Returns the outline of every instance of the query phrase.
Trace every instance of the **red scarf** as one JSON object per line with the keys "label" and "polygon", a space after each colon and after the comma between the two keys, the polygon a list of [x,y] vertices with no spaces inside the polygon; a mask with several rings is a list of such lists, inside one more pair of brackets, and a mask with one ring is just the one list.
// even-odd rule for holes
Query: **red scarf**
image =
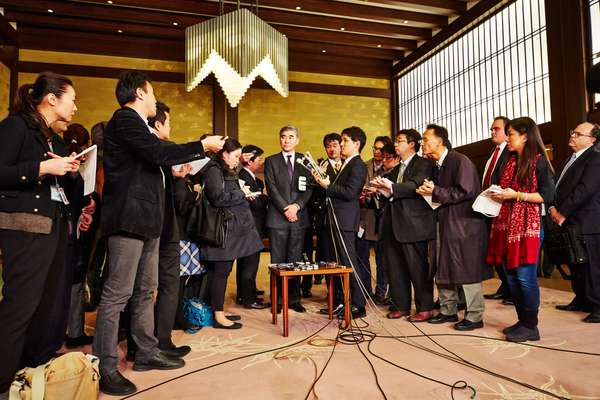
{"label": "red scarf", "polygon": [[[541,226],[539,203],[519,202],[513,200],[503,202],[498,216],[493,220],[487,254],[486,262],[491,265],[501,265],[504,257],[506,261],[506,269],[512,269],[517,268],[521,265],[536,264],[538,259]],[[518,183],[516,178],[517,162],[517,157],[513,155],[502,170],[500,185],[503,189],[509,187],[518,192],[527,193],[537,193],[537,178],[535,169],[528,188]],[[534,165],[539,161],[540,155],[535,158]]]}

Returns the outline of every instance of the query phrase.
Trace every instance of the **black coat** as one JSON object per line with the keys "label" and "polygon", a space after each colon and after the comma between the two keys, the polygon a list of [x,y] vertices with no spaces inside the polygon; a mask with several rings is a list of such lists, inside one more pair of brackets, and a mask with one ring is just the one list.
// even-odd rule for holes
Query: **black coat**
{"label": "black coat", "polygon": [[[322,229],[325,223],[326,211],[326,203],[325,201],[326,197],[325,190],[320,186],[313,181],[312,182],[313,190],[312,195],[310,201],[309,211],[316,229]],[[326,175],[330,178],[330,182],[334,181],[337,173],[328,160],[327,162]]]}
{"label": "black coat", "polygon": [[[5,118],[0,124],[0,212],[9,213],[28,213],[53,218],[57,215],[58,202],[51,200],[50,195],[50,186],[55,184],[55,177],[48,175],[39,177],[39,166],[41,162],[49,158],[48,153],[50,149],[47,139],[41,131],[35,128],[22,117],[17,115]],[[52,135],[52,141],[53,153],[63,156],[67,155],[67,149],[59,135]],[[69,185],[69,176],[57,177],[60,186],[65,187]]]}
{"label": "black coat", "polygon": [[227,226],[227,234],[224,248],[218,248],[205,245],[201,245],[201,259],[208,261],[230,261],[256,253],[262,249],[263,245],[255,225],[248,201],[240,188],[237,174],[225,167],[221,160],[215,160],[210,162],[202,169],[203,193],[213,207],[224,208],[230,211],[233,215]]}
{"label": "black coat", "polygon": [[[360,156],[356,156],[344,165],[339,173],[326,190],[326,196],[331,200],[330,207],[333,207],[340,231],[347,231],[358,232],[360,221],[360,209],[359,198],[368,174],[367,168]],[[325,224],[329,224],[329,219],[328,217]]]}
{"label": "black coat", "polygon": [[[312,189],[310,185],[312,177],[309,171],[298,163],[294,166],[294,170],[291,183],[288,175],[286,161],[281,152],[265,158],[264,171],[265,183],[269,200],[266,218],[266,228],[286,229],[291,226],[292,228],[305,229],[310,225],[310,218],[308,212],[308,205],[311,197]],[[298,222],[290,223],[284,215],[284,208],[295,203],[300,207],[298,214]],[[300,189],[299,183],[301,179],[305,182],[306,190],[302,191]],[[304,155],[296,152],[295,157],[296,160]]]}
{"label": "black coat", "polygon": [[164,182],[160,167],[184,163],[204,157],[203,145],[200,141],[180,145],[161,141],[158,137],[150,132],[148,126],[134,109],[126,107],[116,111],[107,126],[104,135],[104,164],[105,180],[103,192],[104,207],[102,216],[101,227],[103,234],[108,235],[120,233],[132,234],[144,238],[158,238],[162,233],[165,204],[165,187],[167,175]]}
{"label": "black coat", "polygon": [[[577,226],[581,229],[581,233],[588,234],[600,234],[600,152],[597,147],[592,146],[580,155],[568,169],[558,185],[556,187],[556,191],[554,205],[560,213],[566,217],[565,223]],[[560,169],[561,172],[568,160],[563,163]],[[556,176],[557,181],[560,175],[560,171]]]}
{"label": "black coat", "polygon": [[[416,190],[426,178],[431,178],[433,174],[434,164],[430,161],[415,154],[404,171],[402,182],[393,184],[392,201],[387,202],[383,211],[381,232],[379,237],[384,243],[391,234],[399,243],[411,243],[431,240],[435,239],[435,216],[434,212],[421,195],[417,194]],[[396,183],[401,165],[397,165],[386,177]]]}
{"label": "black coat", "polygon": [[249,172],[242,168],[238,174],[240,179],[244,181],[247,186],[249,186],[252,192],[260,192],[261,194],[254,199],[250,201],[249,205],[255,222],[256,227],[260,237],[267,237],[265,223],[267,206],[268,202],[268,197],[263,193],[264,189],[264,183],[260,178],[256,177],[253,178]]}

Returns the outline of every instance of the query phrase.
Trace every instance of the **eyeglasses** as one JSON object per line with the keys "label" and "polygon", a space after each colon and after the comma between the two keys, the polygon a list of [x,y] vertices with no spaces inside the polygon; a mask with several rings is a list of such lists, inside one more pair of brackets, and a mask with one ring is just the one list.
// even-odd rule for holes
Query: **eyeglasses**
{"label": "eyeglasses", "polygon": [[381,151],[383,149],[383,145],[382,147],[373,146],[372,149],[374,151]]}
{"label": "eyeglasses", "polygon": [[579,137],[592,137],[594,136],[590,135],[583,134],[579,132],[574,130],[570,130],[569,134],[570,136]]}

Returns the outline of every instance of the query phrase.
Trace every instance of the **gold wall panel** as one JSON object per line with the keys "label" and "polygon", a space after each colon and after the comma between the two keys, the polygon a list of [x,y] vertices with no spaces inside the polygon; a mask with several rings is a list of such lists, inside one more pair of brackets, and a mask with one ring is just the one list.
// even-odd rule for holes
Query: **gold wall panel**
{"label": "gold wall panel", "polygon": [[[198,139],[202,134],[212,132],[212,88],[203,84],[191,93],[186,92],[183,84],[158,82],[152,82],[157,99],[164,102],[171,108],[172,120],[172,140],[179,142],[185,142]],[[77,95],[77,105],[78,109],[72,121],[82,124],[89,130],[97,122],[110,119],[115,110],[119,107],[115,97],[115,88],[117,79],[71,76]],[[28,73],[19,73],[19,84],[33,82],[37,75]]]}
{"label": "gold wall panel", "polygon": [[76,53],[19,49],[19,60],[22,61],[64,64],[69,64],[85,66],[105,67],[116,68],[176,72],[185,73],[185,66],[184,62],[168,61],[123,57]]}
{"label": "gold wall panel", "polygon": [[300,130],[299,152],[308,150],[316,157],[324,156],[322,141],[324,135],[331,132],[339,132],[343,129],[355,125],[360,127],[367,133],[367,143],[361,155],[365,160],[372,157],[371,147],[375,136],[390,134],[390,112],[388,99],[296,92],[291,92],[287,99],[281,97],[273,90],[251,89],[243,98],[239,106],[239,139],[242,144],[254,144],[264,149],[266,156],[280,151],[278,133],[282,126],[290,124],[297,126]]}
{"label": "gold wall panel", "polygon": [[349,76],[326,74],[299,72],[290,71],[288,75],[290,81],[326,84],[359,87],[366,87],[380,89],[389,89],[389,80],[385,79],[381,79]]}
{"label": "gold wall panel", "polygon": [[0,62],[0,120],[4,119],[8,114],[8,110],[10,106],[9,102],[10,96],[10,75],[11,71],[5,64]]}

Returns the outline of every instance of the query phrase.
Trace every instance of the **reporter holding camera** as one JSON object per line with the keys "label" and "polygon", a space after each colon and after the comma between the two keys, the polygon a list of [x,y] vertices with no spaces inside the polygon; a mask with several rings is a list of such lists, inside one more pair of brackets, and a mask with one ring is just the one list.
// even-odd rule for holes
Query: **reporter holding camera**
{"label": "reporter holding camera", "polygon": [[48,329],[53,326],[52,313],[55,298],[63,296],[65,259],[68,230],[67,200],[64,191],[64,175],[78,171],[79,161],[71,156],[65,157],[67,150],[59,136],[51,131],[50,125],[60,120],[69,122],[77,108],[75,104],[75,92],[71,81],[66,77],[48,72],[40,74],[33,84],[26,84],[20,87],[9,117],[0,122],[0,248],[3,258],[3,298],[0,302],[0,353],[2,357],[0,364],[0,394],[7,391],[17,371],[22,367],[42,364],[54,356],[55,350]]}

